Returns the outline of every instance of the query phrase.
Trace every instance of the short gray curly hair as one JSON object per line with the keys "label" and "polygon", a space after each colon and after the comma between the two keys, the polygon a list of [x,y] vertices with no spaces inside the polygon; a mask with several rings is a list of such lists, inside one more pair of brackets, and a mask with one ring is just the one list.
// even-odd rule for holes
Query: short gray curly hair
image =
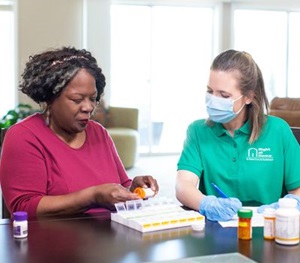
{"label": "short gray curly hair", "polygon": [[95,78],[96,82],[97,93],[96,102],[100,101],[101,96],[104,91],[105,84],[105,77],[102,73],[102,69],[98,67],[96,59],[92,56],[90,52],[84,49],[80,50],[73,47],[61,47],[63,48],[50,50],[31,56],[28,62],[22,75],[22,79],[19,85],[21,91],[32,99],[38,103],[45,103],[49,104],[56,99],[80,69],[84,68]]}

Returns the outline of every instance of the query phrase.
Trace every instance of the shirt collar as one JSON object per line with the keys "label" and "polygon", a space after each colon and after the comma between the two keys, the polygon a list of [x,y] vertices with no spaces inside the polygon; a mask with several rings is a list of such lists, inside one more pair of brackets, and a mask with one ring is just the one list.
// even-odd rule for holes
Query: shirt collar
{"label": "shirt collar", "polygon": [[250,128],[250,124],[248,119],[244,124],[239,130],[240,131],[246,134],[250,135],[251,133]]}
{"label": "shirt collar", "polygon": [[[213,129],[215,134],[219,137],[226,133],[226,129],[224,127],[221,123],[213,123]],[[249,120],[247,120],[241,128],[236,131],[239,131],[245,134],[249,135],[251,131],[250,132],[250,127]]]}

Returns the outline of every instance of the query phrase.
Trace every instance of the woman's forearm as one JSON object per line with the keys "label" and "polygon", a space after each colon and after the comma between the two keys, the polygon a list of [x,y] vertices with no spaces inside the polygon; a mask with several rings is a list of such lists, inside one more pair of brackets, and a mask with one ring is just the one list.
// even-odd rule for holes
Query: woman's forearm
{"label": "woman's forearm", "polygon": [[138,195],[131,192],[119,184],[112,183],[110,184],[106,184],[89,187],[79,191],[63,195],[55,196],[44,196],[40,201],[37,208],[37,216],[65,215],[80,213],[94,207],[104,206],[107,207],[119,202],[124,202],[128,200],[132,200],[139,199]]}
{"label": "woman's forearm", "polygon": [[203,195],[199,190],[194,187],[190,187],[192,186],[188,184],[181,184],[180,186],[176,186],[176,198],[184,205],[188,207],[197,211],[199,210],[199,206]]}
{"label": "woman's forearm", "polygon": [[201,200],[202,199],[204,195],[201,193],[197,187],[199,181],[197,176],[194,174],[190,172],[181,170],[182,171],[178,171],[175,190],[176,188],[176,198],[184,205],[190,208],[198,211]]}
{"label": "woman's forearm", "polygon": [[95,199],[95,187],[90,187],[85,189],[75,192],[69,194],[54,196],[44,196],[40,201],[37,207],[37,216],[39,217],[43,216],[66,215],[80,213],[85,211],[92,207],[96,204]]}

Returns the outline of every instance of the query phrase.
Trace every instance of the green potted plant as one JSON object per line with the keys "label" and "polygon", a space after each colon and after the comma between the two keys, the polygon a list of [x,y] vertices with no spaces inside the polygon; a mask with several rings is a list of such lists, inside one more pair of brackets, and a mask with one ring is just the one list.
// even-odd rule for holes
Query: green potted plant
{"label": "green potted plant", "polygon": [[32,106],[28,104],[24,104],[20,103],[15,108],[10,110],[4,115],[0,121],[0,129],[3,129],[8,128],[14,124],[30,115],[36,111],[37,110],[33,110]]}
{"label": "green potted plant", "polygon": [[33,109],[31,105],[27,104],[18,104],[15,108],[8,111],[0,120],[0,151],[1,153],[2,144],[6,130],[11,126],[21,120],[25,118],[35,112],[37,111]]}

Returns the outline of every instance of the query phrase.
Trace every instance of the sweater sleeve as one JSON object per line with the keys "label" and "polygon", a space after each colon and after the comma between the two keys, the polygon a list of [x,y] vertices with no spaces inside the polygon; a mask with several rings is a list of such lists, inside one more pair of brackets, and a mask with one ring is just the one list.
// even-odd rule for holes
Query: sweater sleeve
{"label": "sweater sleeve", "polygon": [[29,217],[35,217],[37,206],[40,200],[47,192],[47,175],[43,153],[38,140],[32,132],[21,125],[17,125],[11,127],[6,134],[3,146],[1,160],[0,175],[1,185],[6,204],[10,213],[17,211],[27,211]]}

